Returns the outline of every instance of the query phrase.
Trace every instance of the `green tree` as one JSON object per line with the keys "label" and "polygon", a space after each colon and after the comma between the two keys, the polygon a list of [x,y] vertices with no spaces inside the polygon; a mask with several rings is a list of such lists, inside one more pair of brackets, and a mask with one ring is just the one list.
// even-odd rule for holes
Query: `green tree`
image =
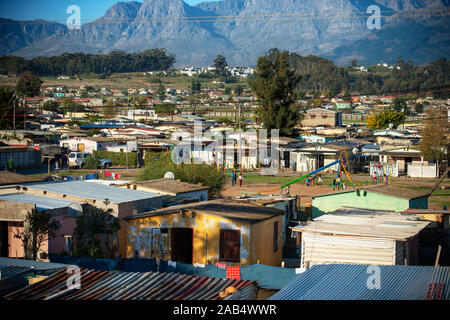
{"label": "green tree", "polygon": [[[19,117],[19,98],[15,95],[14,91],[7,87],[0,87],[0,127],[3,129],[12,129],[14,125],[14,112],[16,115],[15,124],[18,128],[19,122],[23,119],[23,115]],[[15,112],[13,111],[15,107]],[[23,110],[20,111],[23,113]]]}
{"label": "green tree", "polygon": [[381,112],[375,115],[370,115],[367,119],[366,123],[369,129],[383,129],[388,128],[391,123],[395,129],[403,122],[405,118],[404,114],[395,110],[391,109],[386,109]]}
{"label": "green tree", "polygon": [[[101,258],[99,257],[113,258],[113,253],[110,246],[110,236],[120,230],[120,219],[112,215],[114,210],[110,209],[102,209],[89,205],[84,210],[82,214],[76,220],[77,225],[74,231],[74,236],[75,240],[74,247],[74,255],[79,256]],[[106,235],[105,248],[106,246],[106,254],[102,254],[101,246],[100,235]],[[105,206],[109,203],[109,199],[104,199]]]}
{"label": "green tree", "polygon": [[191,94],[197,94],[201,92],[201,84],[199,80],[192,80],[191,85]]}
{"label": "green tree", "polygon": [[53,100],[47,100],[43,105],[43,109],[46,111],[54,112],[58,112],[59,110],[59,103],[57,101]]}
{"label": "green tree", "polygon": [[226,87],[223,92],[225,95],[230,95],[231,93],[231,88],[230,87]]}
{"label": "green tree", "polygon": [[296,87],[300,79],[289,67],[287,59],[287,52],[276,52],[274,57],[263,56],[258,59],[254,80],[250,80],[249,84],[255,93],[259,101],[260,107],[258,110],[259,117],[263,124],[265,129],[280,129],[280,135],[284,135],[289,136],[293,134],[293,128],[297,125],[299,118],[299,114],[294,105],[296,98]]}
{"label": "green tree", "polygon": [[34,209],[26,214],[24,222],[24,231],[16,233],[13,237],[20,239],[24,248],[24,253],[25,259],[29,259],[36,260],[39,251],[44,242],[48,241],[50,238],[54,237],[54,232],[59,228],[51,213],[44,211],[38,211]]}
{"label": "green tree", "polygon": [[237,96],[241,96],[244,91],[244,86],[240,85],[236,85],[233,90],[236,95]]}
{"label": "green tree", "polygon": [[397,97],[393,99],[391,104],[394,110],[395,110],[398,112],[403,112],[407,110],[408,109],[407,105],[407,101],[406,98],[402,97]]}
{"label": "green tree", "polygon": [[353,67],[357,67],[358,66],[357,61],[357,59],[352,59],[350,62],[350,66]]}
{"label": "green tree", "polygon": [[40,94],[40,89],[42,82],[39,77],[35,75],[30,72],[23,72],[19,77],[19,79],[16,86],[16,90],[19,95],[30,97],[37,96],[41,95]]}
{"label": "green tree", "polygon": [[157,92],[158,97],[160,101],[161,104],[165,99],[166,97],[166,89],[164,85],[162,84],[161,83],[158,87]]}
{"label": "green tree", "polygon": [[227,69],[226,71],[227,63],[225,57],[221,55],[217,55],[217,57],[213,60],[214,64],[214,74],[217,76],[222,77],[226,77],[228,74]]}
{"label": "green tree", "polygon": [[424,105],[421,103],[419,102],[415,104],[415,109],[416,113],[420,113],[419,114],[423,113],[424,109]]}
{"label": "green tree", "polygon": [[439,167],[442,167],[442,162],[446,157],[450,158],[450,125],[448,119],[446,109],[436,109],[431,107],[426,110],[427,119],[422,134],[422,138],[419,147],[421,152],[426,159],[435,160]]}

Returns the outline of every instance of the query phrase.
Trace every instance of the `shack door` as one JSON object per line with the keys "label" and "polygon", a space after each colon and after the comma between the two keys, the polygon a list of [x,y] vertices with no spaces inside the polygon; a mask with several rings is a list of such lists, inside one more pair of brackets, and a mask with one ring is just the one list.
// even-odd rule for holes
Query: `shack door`
{"label": "shack door", "polygon": [[0,221],[0,257],[8,257],[8,249],[9,251],[8,244],[8,222],[2,221]]}
{"label": "shack door", "polygon": [[324,165],[324,155],[319,155],[318,160],[318,168],[322,168]]}
{"label": "shack door", "polygon": [[188,264],[192,264],[193,258],[192,259],[193,251],[193,228],[172,228],[171,237],[171,260],[173,261],[180,262]]}
{"label": "shack door", "polygon": [[78,144],[77,147],[77,152],[85,152],[85,145],[83,144]]}
{"label": "shack door", "polygon": [[286,168],[290,168],[290,152],[288,151],[284,151],[283,157],[284,159],[284,167]]}

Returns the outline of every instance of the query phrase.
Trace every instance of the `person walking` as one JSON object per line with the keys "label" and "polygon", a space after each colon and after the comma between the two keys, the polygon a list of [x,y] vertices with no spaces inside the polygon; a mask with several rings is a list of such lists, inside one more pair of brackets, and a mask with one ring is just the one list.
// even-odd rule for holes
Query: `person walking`
{"label": "person walking", "polygon": [[234,179],[234,184],[237,185],[237,174],[235,169],[234,171],[234,177],[233,175]]}
{"label": "person walking", "polygon": [[337,190],[340,190],[341,186],[341,178],[339,175],[336,181],[336,186]]}
{"label": "person walking", "polygon": [[234,176],[234,172],[231,172],[231,184],[233,188],[234,186],[235,180]]}
{"label": "person walking", "polygon": [[336,183],[336,179],[333,179],[332,184],[333,191],[335,191]]}
{"label": "person walking", "polygon": [[239,176],[239,187],[242,187],[243,177],[241,173]]}
{"label": "person walking", "polygon": [[12,157],[11,157],[8,162],[8,170],[11,172],[15,171],[14,170],[14,163]]}
{"label": "person walking", "polygon": [[322,185],[322,179],[320,175],[319,174],[318,181],[317,185],[318,183],[318,185]]}

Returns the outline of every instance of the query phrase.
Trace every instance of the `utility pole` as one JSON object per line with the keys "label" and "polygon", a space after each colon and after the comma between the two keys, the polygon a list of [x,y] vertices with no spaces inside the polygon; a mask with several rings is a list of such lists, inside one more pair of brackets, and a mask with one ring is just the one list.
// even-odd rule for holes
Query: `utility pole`
{"label": "utility pole", "polygon": [[20,105],[22,108],[24,116],[24,130],[26,130],[26,111],[24,107],[23,102],[20,102]]}
{"label": "utility pole", "polygon": [[13,105],[13,125],[14,135],[14,139],[16,136],[16,127],[15,123],[16,111],[16,99],[17,98],[13,97],[14,100]]}
{"label": "utility pole", "polygon": [[238,105],[239,109],[239,120],[238,118],[239,124],[239,157],[238,161],[239,160],[238,164],[241,165],[242,165],[242,161],[241,144],[242,135],[241,132],[241,104]]}

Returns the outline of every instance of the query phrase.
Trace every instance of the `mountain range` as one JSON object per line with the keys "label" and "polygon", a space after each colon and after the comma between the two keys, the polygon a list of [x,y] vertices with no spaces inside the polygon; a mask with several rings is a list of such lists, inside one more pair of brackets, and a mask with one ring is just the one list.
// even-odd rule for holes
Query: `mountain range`
{"label": "mountain range", "polygon": [[[200,3],[192,7],[181,0],[145,0],[141,2],[119,2],[110,7],[102,17],[89,23],[83,24],[80,30],[71,30],[64,24],[40,20],[22,21],[0,18],[0,54],[7,54],[30,58],[58,55],[66,52],[105,53],[116,50],[136,52],[154,48],[165,48],[167,52],[176,56],[176,66],[202,66],[211,65],[214,58],[219,54],[225,56],[229,65],[254,66],[258,57],[273,48],[295,52],[303,56],[313,54],[331,59],[338,65],[348,64],[351,59],[357,59],[360,64],[394,63],[399,55],[416,64],[425,64],[438,58],[448,58],[450,51],[450,0],[364,0],[226,0]],[[367,8],[371,5],[377,5],[381,11],[381,28],[372,30],[367,27]]]}

